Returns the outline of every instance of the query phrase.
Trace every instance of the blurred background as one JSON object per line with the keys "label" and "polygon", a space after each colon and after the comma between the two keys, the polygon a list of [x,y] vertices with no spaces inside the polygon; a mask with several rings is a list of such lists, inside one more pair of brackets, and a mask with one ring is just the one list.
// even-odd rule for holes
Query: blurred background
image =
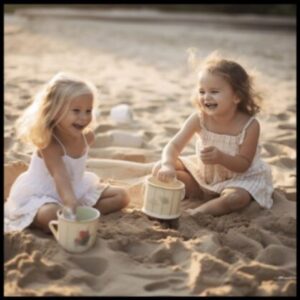
{"label": "blurred background", "polygon": [[38,7],[49,8],[53,7],[57,8],[59,6],[63,8],[90,9],[94,10],[97,9],[107,10],[114,9],[151,9],[159,10],[165,12],[175,12],[204,13],[206,12],[228,14],[254,14],[265,15],[288,16],[292,17],[296,16],[296,4],[245,4],[241,5],[233,4],[215,4],[211,5],[205,4],[192,5],[176,4],[161,5],[159,4],[139,4],[141,5],[133,4],[128,4],[124,5],[120,4],[111,5],[103,4],[96,5],[92,4],[86,5],[78,5],[74,4],[68,5],[63,4],[61,5],[56,4],[54,5],[43,4],[39,5],[31,4],[22,5],[19,4],[15,5],[4,5],[5,13],[13,13],[16,9],[29,8],[40,8]]}

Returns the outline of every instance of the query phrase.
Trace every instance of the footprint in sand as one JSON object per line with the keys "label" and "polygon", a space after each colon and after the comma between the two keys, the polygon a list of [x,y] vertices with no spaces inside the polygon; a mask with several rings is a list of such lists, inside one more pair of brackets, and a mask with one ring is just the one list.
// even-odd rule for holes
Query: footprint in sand
{"label": "footprint in sand", "polygon": [[184,243],[177,238],[171,237],[170,237],[166,239],[166,243],[157,246],[149,255],[146,260],[147,262],[154,263],[160,263],[168,265],[180,265],[185,263],[189,259],[190,255],[190,251],[185,247]]}
{"label": "footprint in sand", "polygon": [[253,225],[248,228],[243,228],[241,231],[241,233],[245,235],[247,237],[261,244],[264,248],[271,244],[277,245],[281,245],[281,244],[280,240],[275,236],[277,235],[269,235],[271,234],[267,231],[257,227],[254,225]]}
{"label": "footprint in sand", "polygon": [[240,258],[240,256],[237,251],[235,251],[226,246],[222,247],[220,247],[216,252],[215,254],[216,258],[217,258],[229,264],[233,264],[237,262]]}
{"label": "footprint in sand", "polygon": [[108,243],[109,248],[114,251],[119,251],[125,253],[131,258],[140,262],[144,261],[151,252],[156,245],[153,243],[147,242],[143,242],[139,239],[135,237],[122,237],[117,239],[116,239]]}
{"label": "footprint in sand", "polygon": [[296,238],[296,227],[297,229],[296,219],[288,216],[277,216],[279,217],[271,216],[273,217],[267,219],[267,222],[263,224],[264,219],[261,219],[260,222],[261,226],[265,227],[264,228],[273,232],[284,234],[287,237],[291,237]]}
{"label": "footprint in sand", "polygon": [[269,245],[264,249],[257,255],[256,260],[263,263],[276,266],[288,266],[290,262],[293,266],[292,262],[296,261],[296,251],[293,249],[286,247],[282,245]]}
{"label": "footprint in sand", "polygon": [[69,257],[69,260],[75,264],[81,269],[93,275],[99,276],[103,274],[106,270],[108,266],[108,262],[107,259],[102,258],[98,257],[92,257],[76,256],[73,256]]}
{"label": "footprint in sand", "polygon": [[236,251],[237,251],[244,257],[246,256],[247,258],[254,259],[257,255],[263,248],[261,244],[258,242],[245,236],[244,234],[239,232],[239,230],[235,229],[231,229],[225,234],[220,234],[220,240],[222,244]]}

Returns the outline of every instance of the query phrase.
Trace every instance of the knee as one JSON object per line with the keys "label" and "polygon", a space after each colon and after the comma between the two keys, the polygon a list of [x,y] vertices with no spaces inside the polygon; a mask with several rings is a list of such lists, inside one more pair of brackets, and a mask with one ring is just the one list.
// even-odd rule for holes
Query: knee
{"label": "knee", "polygon": [[227,208],[233,211],[236,210],[240,209],[244,207],[250,203],[251,197],[249,193],[245,191],[246,192],[240,192],[236,191],[238,192],[233,192],[225,196],[225,200],[224,203]]}
{"label": "knee", "polygon": [[129,194],[128,193],[125,189],[121,188],[118,192],[118,195],[121,205],[122,208],[125,207],[129,204],[130,200]]}
{"label": "knee", "polygon": [[186,169],[184,165],[180,159],[177,159],[176,164],[175,162],[175,166],[176,170],[181,171],[186,171]]}
{"label": "knee", "polygon": [[41,230],[46,233],[50,233],[49,222],[57,219],[57,214],[56,214],[59,207],[57,206],[50,209],[47,209],[43,207],[39,210],[34,220],[33,225]]}
{"label": "knee", "polygon": [[185,171],[181,170],[176,170],[176,175],[177,179],[185,183],[190,183],[188,182],[192,179],[191,178],[190,174]]}

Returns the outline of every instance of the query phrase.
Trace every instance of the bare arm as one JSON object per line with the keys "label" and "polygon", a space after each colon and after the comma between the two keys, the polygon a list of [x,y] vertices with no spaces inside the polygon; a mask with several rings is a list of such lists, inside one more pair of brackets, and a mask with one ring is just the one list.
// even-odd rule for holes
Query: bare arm
{"label": "bare arm", "polygon": [[226,154],[223,155],[222,164],[227,168],[235,172],[245,172],[250,166],[253,160],[256,150],[260,133],[260,126],[257,120],[254,120],[249,126],[246,131],[245,137],[243,142],[240,147],[239,154],[233,156]]}
{"label": "bare arm", "polygon": [[200,126],[198,114],[197,113],[193,113],[184,123],[182,127],[177,133],[169,142],[165,147],[163,150],[162,155],[162,165],[171,166],[175,167],[176,161],[181,152],[192,137],[193,136],[195,132],[200,130]]}
{"label": "bare arm", "polygon": [[179,155],[188,142],[194,134],[195,132],[200,131],[200,124],[198,114],[194,113],[185,121],[182,127],[178,132],[163,149],[161,162],[156,163],[152,170],[152,174],[162,181],[168,181],[174,179],[176,176],[176,172],[175,167],[177,159]]}
{"label": "bare arm", "polygon": [[72,187],[69,176],[64,163],[62,159],[62,155],[60,147],[53,142],[47,147],[39,152],[41,153],[47,168],[54,180],[57,191],[64,204],[65,205],[72,208],[76,208],[77,200]]}
{"label": "bare arm", "polygon": [[232,171],[241,173],[246,171],[250,166],[255,154],[260,132],[260,127],[258,121],[254,120],[247,129],[244,140],[239,150],[238,154],[233,156],[225,153],[220,149],[216,149],[215,147],[208,147],[201,151],[201,158],[204,163],[209,164],[217,163],[222,165]]}

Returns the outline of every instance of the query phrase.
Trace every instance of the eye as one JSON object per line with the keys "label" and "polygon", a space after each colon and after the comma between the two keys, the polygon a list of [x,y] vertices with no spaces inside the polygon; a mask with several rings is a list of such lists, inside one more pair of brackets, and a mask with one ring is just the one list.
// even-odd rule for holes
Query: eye
{"label": "eye", "polygon": [[72,111],[75,113],[79,113],[81,111],[78,109],[73,109]]}
{"label": "eye", "polygon": [[199,94],[203,95],[205,92],[203,90],[199,90]]}
{"label": "eye", "polygon": [[219,91],[215,90],[214,90],[210,93],[215,94],[219,93]]}
{"label": "eye", "polygon": [[87,115],[88,114],[91,114],[92,110],[86,110]]}

